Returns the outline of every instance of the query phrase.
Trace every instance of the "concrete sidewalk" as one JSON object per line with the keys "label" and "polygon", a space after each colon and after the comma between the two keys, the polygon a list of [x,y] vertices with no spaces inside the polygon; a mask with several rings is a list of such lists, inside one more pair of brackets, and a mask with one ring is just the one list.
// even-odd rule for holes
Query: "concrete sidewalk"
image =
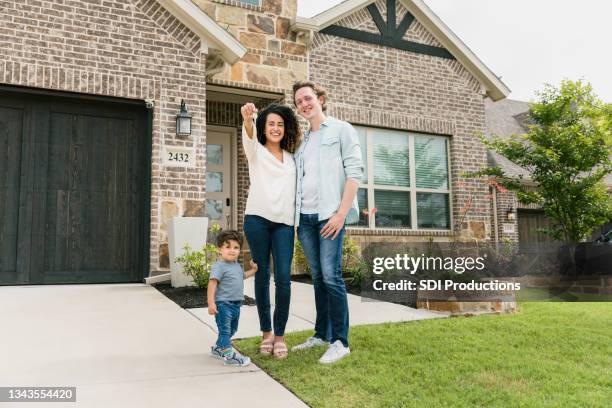
{"label": "concrete sidewalk", "polygon": [[[35,403],[35,407],[148,407],[267,407],[306,407],[304,403],[254,365],[243,368],[225,367],[221,361],[208,357],[209,346],[217,339],[215,333],[153,288],[142,284],[119,285],[73,285],[0,287],[0,386],[77,386],[77,403]],[[28,406],[27,403],[0,403],[0,407]]]}
{"label": "concrete sidewalk", "polygon": [[[358,325],[408,321],[449,317],[446,314],[417,309],[391,303],[371,301],[362,301],[361,297],[348,294],[350,323],[351,327]],[[316,316],[313,286],[308,284],[292,282],[291,287],[291,298],[289,318],[285,332],[292,332],[306,330],[314,330],[314,323]],[[259,328],[259,320],[256,307],[252,306],[242,306],[239,328],[235,338],[244,338],[262,335]],[[216,332],[215,317],[208,315],[206,308],[196,308],[187,310]],[[245,294],[254,298],[254,279],[247,279],[245,283]],[[270,286],[271,296],[271,302],[274,303],[274,284],[272,280]]]}

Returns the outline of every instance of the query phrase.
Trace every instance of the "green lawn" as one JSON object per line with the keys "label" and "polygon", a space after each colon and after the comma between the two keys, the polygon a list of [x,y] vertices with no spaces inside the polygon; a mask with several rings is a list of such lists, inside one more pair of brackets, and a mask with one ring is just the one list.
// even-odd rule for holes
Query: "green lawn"
{"label": "green lawn", "polygon": [[[237,342],[238,347],[267,372],[312,407],[574,407],[610,407],[612,400],[612,303],[542,303],[521,303],[521,312],[514,315],[493,315],[465,318],[456,318],[354,327],[350,333],[352,355],[332,366],[321,365],[317,361],[322,352],[321,348],[300,353],[291,353],[285,361],[279,361],[257,355],[259,339],[246,339]],[[287,340],[289,348],[307,338],[312,332],[289,334]]]}
{"label": "green lawn", "polygon": [[560,292],[550,289],[525,288],[515,292],[517,300],[526,302],[537,301],[550,301],[575,302],[579,301],[584,302],[612,302],[612,294],[588,294],[568,292],[562,291]]}

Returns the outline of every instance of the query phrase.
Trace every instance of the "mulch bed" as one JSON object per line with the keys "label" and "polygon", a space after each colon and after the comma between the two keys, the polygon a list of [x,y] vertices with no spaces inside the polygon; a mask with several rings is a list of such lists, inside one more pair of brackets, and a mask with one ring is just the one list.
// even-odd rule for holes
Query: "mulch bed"
{"label": "mulch bed", "polygon": [[[151,285],[171,300],[182,308],[208,308],[206,289],[202,289],[197,287],[185,287],[173,288],[170,283],[158,283]],[[255,306],[255,300],[245,295],[243,304],[249,306]]]}

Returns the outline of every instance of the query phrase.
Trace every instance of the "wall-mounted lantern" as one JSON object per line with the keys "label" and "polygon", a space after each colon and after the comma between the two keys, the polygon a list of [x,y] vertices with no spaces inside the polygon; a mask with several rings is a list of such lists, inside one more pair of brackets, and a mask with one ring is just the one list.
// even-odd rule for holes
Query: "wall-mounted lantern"
{"label": "wall-mounted lantern", "polygon": [[513,208],[514,207],[510,207],[507,212],[506,214],[508,222],[509,221],[515,221],[516,219],[516,214]]}
{"label": "wall-mounted lantern", "polygon": [[191,124],[192,116],[188,112],[184,100],[181,100],[181,105],[179,114],[176,117],[176,132],[177,136],[191,136]]}

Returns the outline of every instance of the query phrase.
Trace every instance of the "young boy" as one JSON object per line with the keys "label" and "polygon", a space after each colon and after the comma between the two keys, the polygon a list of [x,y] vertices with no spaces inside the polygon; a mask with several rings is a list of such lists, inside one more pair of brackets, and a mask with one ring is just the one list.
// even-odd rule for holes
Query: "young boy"
{"label": "young boy", "polygon": [[231,230],[221,231],[217,239],[217,245],[221,258],[212,266],[207,295],[208,299],[208,313],[215,316],[218,332],[218,338],[216,344],[211,347],[211,356],[216,358],[223,359],[225,365],[246,366],[250,364],[250,358],[242,355],[232,347],[231,338],[237,331],[241,304],[244,298],[244,279],[251,277],[257,272],[258,268],[254,261],[250,263],[251,269],[245,272],[237,261],[239,256],[242,243],[242,237],[237,231]]}

